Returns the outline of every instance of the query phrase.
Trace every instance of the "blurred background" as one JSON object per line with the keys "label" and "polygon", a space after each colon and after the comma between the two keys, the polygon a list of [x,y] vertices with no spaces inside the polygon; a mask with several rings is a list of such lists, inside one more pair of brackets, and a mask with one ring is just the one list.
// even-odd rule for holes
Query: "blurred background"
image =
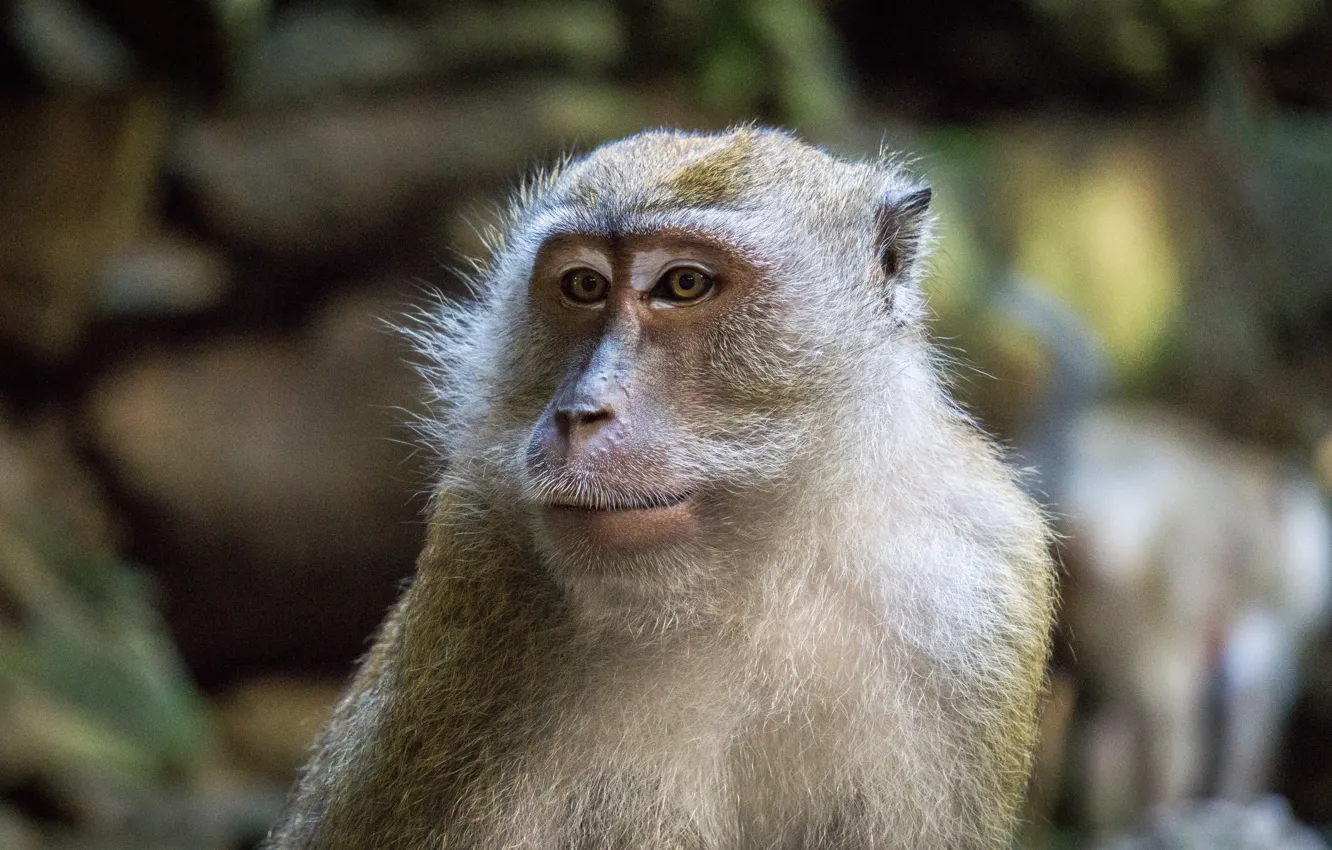
{"label": "blurred background", "polygon": [[273,818],[313,735],[416,557],[431,463],[406,425],[422,392],[405,345],[385,325],[438,291],[461,294],[454,271],[483,250],[477,235],[526,169],[654,125],[712,129],[755,118],[852,156],[902,149],[933,186],[942,229],[929,294],[958,395],[1009,446],[1059,523],[1066,598],[1023,846],[1319,848],[1332,833],[1332,552],[1326,495],[1332,487],[1332,9],[1319,0],[938,0],[901,6],[864,0],[551,0],[496,3],[419,0],[0,0],[0,848],[253,848]]}

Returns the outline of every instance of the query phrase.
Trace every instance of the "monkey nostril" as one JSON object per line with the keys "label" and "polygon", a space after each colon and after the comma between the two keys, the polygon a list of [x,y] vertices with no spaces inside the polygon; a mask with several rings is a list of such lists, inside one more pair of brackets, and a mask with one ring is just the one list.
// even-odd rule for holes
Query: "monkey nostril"
{"label": "monkey nostril", "polygon": [[566,409],[557,410],[555,414],[556,423],[562,435],[569,443],[574,444],[586,441],[596,434],[602,427],[614,418],[613,412],[607,407],[578,406]]}
{"label": "monkey nostril", "polygon": [[609,410],[600,410],[587,414],[581,415],[577,421],[580,424],[588,425],[610,420],[612,416]]}

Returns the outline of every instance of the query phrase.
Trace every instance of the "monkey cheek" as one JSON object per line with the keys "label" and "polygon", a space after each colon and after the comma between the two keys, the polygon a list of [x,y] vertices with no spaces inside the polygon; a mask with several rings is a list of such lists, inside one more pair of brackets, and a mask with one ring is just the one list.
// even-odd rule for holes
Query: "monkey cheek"
{"label": "monkey cheek", "polygon": [[637,553],[668,548],[691,541],[697,536],[699,529],[696,507],[691,499],[665,507],[608,510],[597,510],[566,506],[550,506],[542,510],[540,520],[544,537],[555,548],[569,554],[584,553],[606,556]]}

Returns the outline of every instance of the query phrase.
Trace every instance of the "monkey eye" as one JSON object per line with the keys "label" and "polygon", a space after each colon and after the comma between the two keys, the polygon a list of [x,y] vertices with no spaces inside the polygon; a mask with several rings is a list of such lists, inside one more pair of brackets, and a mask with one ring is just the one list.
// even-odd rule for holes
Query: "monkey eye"
{"label": "monkey eye", "polygon": [[656,285],[651,293],[654,297],[676,302],[688,302],[698,300],[710,292],[715,286],[713,278],[698,268],[686,266],[680,266],[669,270]]}
{"label": "monkey eye", "polygon": [[593,305],[604,300],[608,294],[609,284],[605,277],[597,272],[586,268],[578,268],[566,272],[561,279],[561,290],[567,299],[576,304],[584,306]]}

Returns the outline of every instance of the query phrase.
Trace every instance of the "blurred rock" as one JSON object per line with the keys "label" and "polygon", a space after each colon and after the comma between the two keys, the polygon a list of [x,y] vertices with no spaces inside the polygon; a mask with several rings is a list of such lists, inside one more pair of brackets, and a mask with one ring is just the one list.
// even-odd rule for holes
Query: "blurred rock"
{"label": "blurred rock", "polygon": [[69,424],[56,414],[48,414],[23,430],[10,426],[0,409],[0,521],[29,522],[37,518],[49,525],[60,529],[61,536],[80,548],[108,551],[118,550],[124,533],[108,510],[102,485],[75,455],[71,447],[72,436]]}
{"label": "blurred rock", "polygon": [[138,67],[165,86],[182,93],[216,95],[229,80],[233,59],[248,46],[269,9],[269,0],[84,0],[118,35],[133,53]]}
{"label": "blurred rock", "polygon": [[237,70],[234,95],[241,101],[307,101],[348,92],[363,93],[422,82],[433,66],[428,35],[419,24],[341,6],[306,4],[284,9]]}
{"label": "blurred rock", "polygon": [[341,296],[325,308],[302,338],[237,337],[147,355],[106,376],[93,390],[88,410],[94,441],[141,514],[141,558],[156,566],[166,591],[167,615],[188,659],[205,677],[226,679],[245,669],[276,669],[293,664],[344,665],[357,653],[395,595],[395,582],[410,572],[421,534],[412,497],[424,480],[412,462],[397,406],[408,406],[420,394],[402,343],[379,323],[403,307],[407,299],[382,291]]}
{"label": "blurred rock", "polygon": [[1314,465],[1323,489],[1328,492],[1332,492],[1332,433],[1326,435],[1321,439],[1316,447]]}
{"label": "blurred rock", "polygon": [[5,806],[0,806],[0,848],[7,850],[39,850],[43,846],[35,829],[17,812]]}
{"label": "blurred rock", "polygon": [[618,11],[605,0],[562,1],[515,4],[451,4],[413,16],[376,14],[363,9],[308,2],[282,9],[237,69],[233,92],[236,102],[259,104],[328,101],[347,94],[362,95],[438,85],[449,79],[473,82],[491,71],[512,72],[515,67],[533,71],[555,68],[589,78],[607,72],[625,53],[627,38]]}
{"label": "blurred rock", "polygon": [[160,233],[136,241],[113,251],[97,275],[101,298],[100,313],[113,316],[163,316],[196,313],[215,306],[223,300],[230,286],[230,274],[224,256],[205,245],[175,234]]}
{"label": "blurred rock", "polygon": [[1131,837],[1122,837],[1096,845],[1096,850],[1327,850],[1328,846],[1316,833],[1293,820],[1284,799],[1270,796],[1249,804],[1220,800],[1198,802],[1158,812],[1146,827]]}
{"label": "blurred rock", "polygon": [[17,37],[16,41],[31,65],[43,79],[52,83],[107,90],[123,88],[127,84],[134,65],[131,53],[113,30],[75,0],[17,0],[12,4],[11,25]]}
{"label": "blurred rock", "polygon": [[443,4],[430,25],[439,55],[455,70],[470,68],[511,68],[516,65],[553,64],[587,74],[605,73],[624,55],[628,38],[615,5],[604,0],[557,0],[553,2],[531,2],[518,4]]}
{"label": "blurred rock", "polygon": [[135,238],[143,230],[154,196],[166,133],[165,103],[151,96],[122,101],[67,95],[34,102],[0,106],[6,117],[0,128],[0,230],[0,338],[41,358],[60,359],[74,350],[97,301],[92,278],[110,252]]}
{"label": "blurred rock", "polygon": [[292,781],[297,771],[307,760],[314,740],[330,714],[344,686],[342,681],[313,682],[282,678],[260,678],[243,682],[215,702],[215,717],[223,740],[236,763],[248,773],[261,775],[285,784]]}
{"label": "blurred rock", "polygon": [[210,225],[243,245],[283,255],[302,257],[356,249],[388,238],[437,207],[443,188],[458,181],[511,181],[515,163],[550,157],[571,137],[591,142],[638,128],[645,114],[640,102],[609,87],[565,87],[543,84],[447,99],[402,98],[365,104],[344,104],[210,116],[185,128],[174,155],[175,168]]}

